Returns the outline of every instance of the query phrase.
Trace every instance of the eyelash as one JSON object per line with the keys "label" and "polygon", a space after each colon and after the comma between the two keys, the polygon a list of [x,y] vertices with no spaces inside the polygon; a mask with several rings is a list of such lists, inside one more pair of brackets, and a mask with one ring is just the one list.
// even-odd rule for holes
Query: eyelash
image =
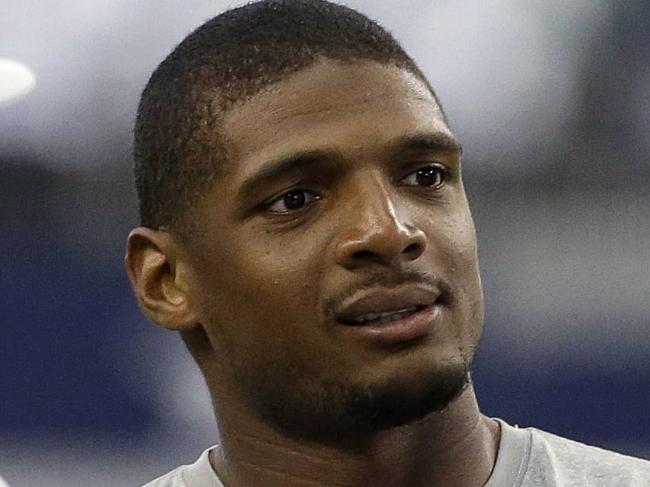
{"label": "eyelash", "polygon": [[[431,170],[436,170],[436,175],[439,182],[434,185],[427,185],[419,186],[425,189],[432,190],[436,191],[441,189],[449,179],[450,175],[448,168],[441,164],[437,163],[431,163],[424,166],[421,166],[416,169],[412,171],[405,177],[401,181],[405,180],[409,177],[413,175],[417,178],[418,172],[422,171]],[[418,186],[416,183],[410,186]]]}
{"label": "eyelash", "polygon": [[[268,212],[275,215],[286,215],[300,211],[309,206],[314,202],[321,199],[320,195],[308,190],[300,188],[296,188],[285,192],[278,197],[271,201],[267,207]],[[284,211],[273,211],[272,208],[279,203],[284,202],[286,203],[285,199],[288,195],[297,193],[301,193],[310,194],[313,198],[303,206],[299,208],[295,209],[288,209]]]}
{"label": "eyelash", "polygon": [[[299,212],[310,206],[315,202],[321,199],[321,196],[314,192],[303,188],[295,188],[283,193],[269,202],[266,208],[269,213],[276,215],[288,215]],[[400,182],[413,175],[417,178],[419,171],[435,169],[437,172],[437,177],[438,183],[430,186],[420,186],[423,188],[431,190],[438,191],[443,187],[449,178],[449,171],[444,165],[437,164],[429,164],[419,167],[411,172],[405,177],[400,180]],[[285,198],[289,195],[294,194],[301,194],[299,193],[311,195],[311,199],[305,197],[305,200],[309,199],[309,201],[305,201],[303,205],[295,209],[288,209],[281,211],[273,211],[272,208],[278,204],[284,202],[286,207],[286,202]],[[406,186],[418,186],[417,183]]]}

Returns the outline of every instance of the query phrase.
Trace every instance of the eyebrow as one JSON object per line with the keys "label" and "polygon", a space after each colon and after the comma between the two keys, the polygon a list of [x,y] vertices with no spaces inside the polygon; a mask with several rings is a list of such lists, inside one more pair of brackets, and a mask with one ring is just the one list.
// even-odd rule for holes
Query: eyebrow
{"label": "eyebrow", "polygon": [[413,135],[408,135],[398,138],[389,145],[393,153],[398,153],[408,151],[456,151],[462,155],[462,146],[458,139],[452,135],[444,132],[432,132]]}
{"label": "eyebrow", "polygon": [[239,195],[240,199],[245,199],[256,193],[259,188],[269,181],[278,179],[289,174],[304,172],[317,166],[321,165],[327,160],[334,158],[341,158],[337,152],[328,150],[315,150],[295,153],[287,157],[282,157],[266,162],[260,170],[243,183],[239,191]]}
{"label": "eyebrow", "polygon": [[[268,182],[290,174],[301,173],[322,165],[327,161],[342,160],[343,156],[339,151],[330,149],[310,150],[276,158],[264,163],[261,169],[243,183],[238,193],[240,200],[244,200],[255,194],[257,190]],[[391,154],[398,154],[413,151],[456,151],[462,154],[462,147],[459,141],[452,135],[442,132],[428,132],[419,134],[401,136],[387,144],[386,151]]]}

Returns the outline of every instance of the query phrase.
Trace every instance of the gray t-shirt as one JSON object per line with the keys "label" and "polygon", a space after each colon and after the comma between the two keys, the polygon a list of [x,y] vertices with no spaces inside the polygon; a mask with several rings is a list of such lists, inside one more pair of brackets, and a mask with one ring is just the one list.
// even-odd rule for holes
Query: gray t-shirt
{"label": "gray t-shirt", "polygon": [[[573,441],[533,428],[517,428],[497,419],[501,427],[501,439],[496,463],[492,474],[485,487],[650,487],[650,461],[634,458]],[[215,446],[205,451],[194,464],[179,467],[171,472],[149,483],[145,487],[224,487],[209,463],[209,453]]]}

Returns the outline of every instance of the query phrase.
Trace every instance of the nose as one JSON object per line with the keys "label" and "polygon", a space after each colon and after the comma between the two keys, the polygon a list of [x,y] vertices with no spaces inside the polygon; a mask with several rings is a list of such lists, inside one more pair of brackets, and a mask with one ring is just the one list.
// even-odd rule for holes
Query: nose
{"label": "nose", "polygon": [[345,216],[341,219],[339,228],[341,232],[335,250],[337,263],[350,270],[371,264],[395,265],[401,261],[407,262],[415,260],[421,256],[426,247],[427,241],[425,233],[406,219],[406,208],[402,208],[401,216],[388,190],[380,183],[366,180],[360,189],[354,192],[355,196],[346,206]]}

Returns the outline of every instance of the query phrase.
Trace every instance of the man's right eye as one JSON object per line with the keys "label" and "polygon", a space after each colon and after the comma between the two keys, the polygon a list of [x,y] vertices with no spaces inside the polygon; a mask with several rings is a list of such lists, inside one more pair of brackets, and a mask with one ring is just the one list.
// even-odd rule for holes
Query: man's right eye
{"label": "man's right eye", "polygon": [[285,193],[275,200],[268,206],[268,210],[272,213],[277,214],[287,214],[299,210],[320,199],[320,197],[314,193],[306,190],[296,189]]}

